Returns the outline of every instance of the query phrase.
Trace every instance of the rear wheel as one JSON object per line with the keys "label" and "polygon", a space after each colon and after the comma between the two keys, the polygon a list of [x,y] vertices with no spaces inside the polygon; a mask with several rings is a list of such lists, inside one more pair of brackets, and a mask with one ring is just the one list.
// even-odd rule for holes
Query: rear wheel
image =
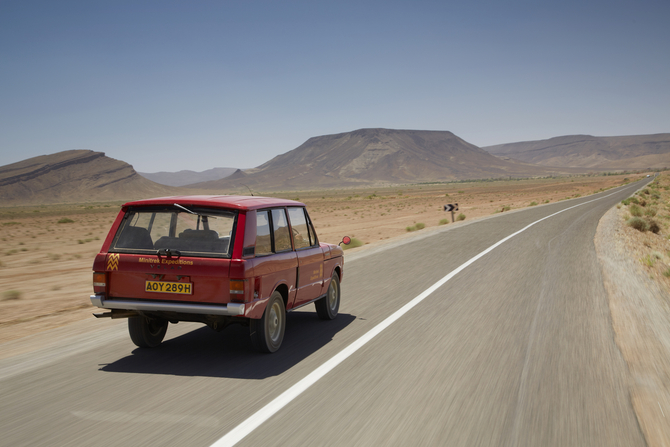
{"label": "rear wheel", "polygon": [[319,317],[324,320],[333,320],[338,314],[340,302],[340,291],[339,276],[335,273],[334,273],[330,283],[325,297],[315,302],[316,311]]}
{"label": "rear wheel", "polygon": [[167,330],[168,322],[167,320],[149,318],[142,316],[128,318],[128,328],[131,339],[138,347],[147,348],[152,348],[160,345],[163,340]]}
{"label": "rear wheel", "polygon": [[261,319],[254,319],[250,320],[250,333],[252,342],[255,348],[262,352],[271,353],[277,351],[280,347],[284,336],[285,330],[286,316],[284,303],[281,294],[276,290],[271,296]]}

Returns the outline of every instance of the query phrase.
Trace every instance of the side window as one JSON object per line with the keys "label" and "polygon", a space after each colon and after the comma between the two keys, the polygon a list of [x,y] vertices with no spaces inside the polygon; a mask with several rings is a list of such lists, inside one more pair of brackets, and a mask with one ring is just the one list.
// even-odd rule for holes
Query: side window
{"label": "side window", "polygon": [[291,242],[286,214],[284,209],[271,209],[272,216],[273,232],[274,238],[275,252],[287,251],[292,249]]}
{"label": "side window", "polygon": [[313,245],[310,241],[310,237],[303,207],[292,207],[288,208],[288,212],[293,234],[295,248],[298,249],[309,247]]}
{"label": "side window", "polygon": [[255,255],[266,255],[272,253],[270,227],[268,211],[257,211],[257,231],[255,251]]}

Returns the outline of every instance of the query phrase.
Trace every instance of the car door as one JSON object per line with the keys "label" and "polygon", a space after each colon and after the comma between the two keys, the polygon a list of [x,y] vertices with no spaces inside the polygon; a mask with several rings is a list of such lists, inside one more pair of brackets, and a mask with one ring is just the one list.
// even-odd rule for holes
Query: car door
{"label": "car door", "polygon": [[292,247],[290,233],[290,229],[284,207],[264,210],[260,210],[256,213],[257,225],[257,234],[254,265],[254,274],[260,283],[260,291],[261,297],[269,297],[279,284],[284,284],[289,288],[288,304],[287,308],[291,307],[295,293],[295,283],[298,266],[297,257]]}
{"label": "car door", "polygon": [[294,307],[302,305],[314,300],[320,296],[323,288],[324,266],[324,253],[309,225],[309,221],[304,207],[288,207],[288,213],[290,222],[294,248],[298,259],[297,288],[297,294]]}

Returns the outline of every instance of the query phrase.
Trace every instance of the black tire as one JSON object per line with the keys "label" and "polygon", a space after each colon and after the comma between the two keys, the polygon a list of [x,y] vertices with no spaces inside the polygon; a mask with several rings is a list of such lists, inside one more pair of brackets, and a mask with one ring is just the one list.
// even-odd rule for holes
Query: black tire
{"label": "black tire", "polygon": [[168,322],[167,320],[157,319],[152,319],[141,316],[128,318],[128,326],[130,337],[134,344],[142,348],[152,348],[160,345],[164,338],[167,330]]}
{"label": "black tire", "polygon": [[337,273],[334,273],[330,283],[325,297],[315,302],[315,305],[318,316],[323,320],[333,320],[338,314],[340,303],[340,290],[339,277]]}
{"label": "black tire", "polygon": [[280,348],[285,332],[286,316],[285,307],[282,296],[277,290],[271,296],[261,319],[254,319],[250,320],[250,333],[252,342],[255,348],[260,352],[271,353],[275,352]]}

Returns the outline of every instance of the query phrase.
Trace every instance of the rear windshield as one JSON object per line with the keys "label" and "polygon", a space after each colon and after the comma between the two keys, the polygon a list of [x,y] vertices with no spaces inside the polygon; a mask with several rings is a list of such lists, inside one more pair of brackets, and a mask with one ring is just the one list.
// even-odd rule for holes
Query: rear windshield
{"label": "rear windshield", "polygon": [[232,252],[232,241],[237,215],[237,211],[230,211],[186,206],[182,208],[172,207],[128,209],[110,248],[110,252],[133,253],[150,253],[154,254],[168,250],[173,254],[177,252],[183,256],[216,257],[229,257]]}

